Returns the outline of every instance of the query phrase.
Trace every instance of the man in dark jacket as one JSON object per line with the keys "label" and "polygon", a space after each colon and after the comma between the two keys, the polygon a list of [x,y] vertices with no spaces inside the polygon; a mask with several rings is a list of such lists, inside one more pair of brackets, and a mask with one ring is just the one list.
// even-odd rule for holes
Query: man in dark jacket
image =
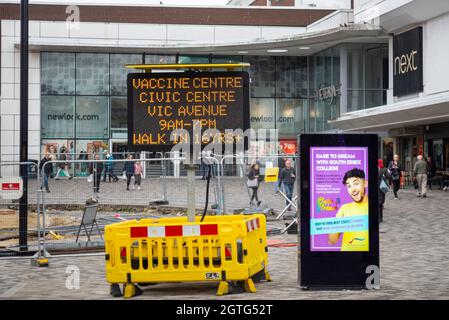
{"label": "man in dark jacket", "polygon": [[279,184],[280,174],[285,167],[285,163],[287,159],[287,157],[282,157],[278,159],[279,174],[277,183],[275,183],[275,195],[278,195],[280,190],[282,191],[282,184]]}
{"label": "man in dark jacket", "polygon": [[[293,190],[294,184],[296,177],[295,169],[292,166],[292,160],[288,158],[285,162],[285,168],[282,169],[280,173],[279,181],[278,185],[279,189],[283,183],[284,186],[286,195],[289,200],[292,201]],[[290,203],[287,199],[286,201],[286,205],[288,205],[288,211],[291,211],[291,207]]]}
{"label": "man in dark jacket", "polygon": [[[99,193],[100,184],[102,172],[104,168],[104,164],[101,162],[92,162],[90,165],[90,174],[94,175],[93,176],[93,181],[94,191],[97,193]],[[94,158],[96,160],[100,160],[100,157],[97,153]]]}
{"label": "man in dark jacket", "polygon": [[47,152],[44,157],[41,161],[39,166],[39,170],[43,179],[42,180],[41,191],[45,188],[48,193],[50,192],[48,182],[51,174],[53,170],[53,165],[52,163],[48,163],[51,159],[49,153]]}
{"label": "man in dark jacket", "polygon": [[[129,191],[129,187],[131,179],[134,174],[135,170],[135,162],[133,161],[126,161],[124,164],[123,170],[126,174],[127,180],[127,189],[125,190]],[[132,155],[128,155],[127,160],[132,160],[133,158],[133,156]],[[134,189],[134,184],[133,187]]]}

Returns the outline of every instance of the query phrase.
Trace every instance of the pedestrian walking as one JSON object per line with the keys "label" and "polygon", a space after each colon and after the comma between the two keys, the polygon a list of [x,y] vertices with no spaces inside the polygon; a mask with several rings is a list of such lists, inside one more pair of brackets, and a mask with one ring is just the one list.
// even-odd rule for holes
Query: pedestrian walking
{"label": "pedestrian walking", "polygon": [[418,197],[426,197],[427,189],[427,176],[428,166],[427,162],[423,160],[423,156],[422,155],[418,155],[417,159],[419,160],[415,163],[413,173],[418,185]]}
{"label": "pedestrian walking", "polygon": [[251,166],[248,176],[247,185],[248,188],[252,189],[252,193],[250,203],[251,206],[253,206],[253,200],[256,200],[257,206],[260,206],[261,202],[258,197],[258,190],[260,182],[260,168],[258,163],[256,163]]}
{"label": "pedestrian walking", "polygon": [[[95,193],[99,193],[100,187],[101,177],[104,167],[104,166],[103,162],[91,162],[89,171],[92,176],[93,180],[93,185],[94,191]],[[95,154],[94,159],[95,160],[100,160],[100,158],[99,154]]]}
{"label": "pedestrian walking", "polygon": [[383,222],[383,212],[386,195],[388,191],[387,170],[384,166],[383,164],[383,160],[382,159],[378,159],[378,179],[379,189],[378,194],[379,216],[379,222]]}
{"label": "pedestrian walking", "polygon": [[108,153],[107,152],[106,157],[105,172],[103,181],[106,181],[106,174],[108,177],[108,181],[111,182],[111,178],[114,182],[117,182],[119,180],[117,176],[114,174],[113,170],[113,166],[114,162],[113,161],[114,159],[112,154]]}
{"label": "pedestrian walking", "polygon": [[275,196],[279,195],[279,191],[283,191],[283,185],[281,184],[279,184],[280,178],[280,174],[285,167],[285,163],[287,159],[288,158],[284,156],[278,159],[278,164],[279,170],[278,179],[277,183],[274,184],[275,188]]}
{"label": "pedestrian walking", "polygon": [[402,168],[399,161],[399,156],[396,154],[393,159],[389,164],[387,171],[390,179],[393,186],[394,199],[398,199],[398,191],[400,188],[400,180],[402,173]]}
{"label": "pedestrian walking", "polygon": [[48,163],[47,162],[51,161],[51,157],[49,153],[47,152],[46,152],[39,165],[39,171],[40,171],[43,178],[41,185],[41,189],[42,191],[45,187],[46,192],[50,193],[49,186],[49,180],[51,175],[53,171],[53,166],[52,162]]}
{"label": "pedestrian walking", "polygon": [[137,186],[137,190],[141,190],[141,181],[143,170],[143,168],[140,161],[136,161],[134,167],[134,178],[135,176],[134,186]]}
{"label": "pedestrian walking", "polygon": [[[123,171],[126,175],[127,183],[127,189],[125,190],[129,191],[129,188],[132,176],[134,175],[135,169],[135,165],[134,161],[126,161],[124,164]],[[132,160],[133,158],[133,156],[131,154],[127,156],[127,160]],[[132,185],[133,190],[134,189],[134,185]]]}
{"label": "pedestrian walking", "polygon": [[293,189],[296,178],[296,174],[295,170],[292,165],[292,160],[288,158],[285,162],[285,168],[283,168],[280,174],[279,183],[278,181],[278,186],[280,189],[282,184],[283,184],[288,201],[286,198],[286,205],[288,205],[288,211],[291,211],[291,203],[293,195]]}
{"label": "pedestrian walking", "polygon": [[[62,177],[68,177],[66,178],[71,179],[73,178],[68,171],[68,163],[66,162],[62,162],[64,163],[59,163],[59,167],[57,172],[56,175],[55,180],[57,180],[61,177],[60,174],[62,171]],[[63,145],[60,150],[59,160],[63,161],[67,160],[66,149]]]}

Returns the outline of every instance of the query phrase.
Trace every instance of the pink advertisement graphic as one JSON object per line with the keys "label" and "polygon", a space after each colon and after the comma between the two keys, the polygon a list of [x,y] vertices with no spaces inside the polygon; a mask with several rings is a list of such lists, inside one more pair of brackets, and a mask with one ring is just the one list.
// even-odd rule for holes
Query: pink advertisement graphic
{"label": "pink advertisement graphic", "polygon": [[368,148],[364,147],[310,147],[310,172],[311,190],[310,203],[311,251],[369,251],[368,212]]}

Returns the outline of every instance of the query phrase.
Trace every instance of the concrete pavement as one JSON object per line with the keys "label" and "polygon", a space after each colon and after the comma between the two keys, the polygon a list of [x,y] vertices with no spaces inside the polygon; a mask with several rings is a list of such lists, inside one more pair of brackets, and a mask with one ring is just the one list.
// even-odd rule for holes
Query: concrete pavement
{"label": "concrete pavement", "polygon": [[[398,200],[393,200],[391,192],[387,196],[384,217],[385,221],[380,228],[380,239],[381,289],[372,291],[302,291],[297,284],[297,247],[269,247],[269,270],[274,282],[263,282],[256,284],[257,293],[252,294],[246,293],[219,297],[215,296],[217,285],[213,283],[184,283],[162,284],[144,288],[144,294],[133,299],[305,299],[449,299],[449,293],[449,218],[449,192],[434,190],[429,192],[428,199],[417,198],[413,189],[400,190]],[[50,258],[50,268],[31,268],[29,259],[20,259],[0,260],[0,299],[112,299],[109,295],[109,287],[105,280],[104,269],[104,255],[83,257],[60,257]],[[80,268],[80,288],[71,290],[66,287],[66,281],[70,274],[70,268]],[[272,236],[268,238],[289,242],[296,241],[296,235]]]}

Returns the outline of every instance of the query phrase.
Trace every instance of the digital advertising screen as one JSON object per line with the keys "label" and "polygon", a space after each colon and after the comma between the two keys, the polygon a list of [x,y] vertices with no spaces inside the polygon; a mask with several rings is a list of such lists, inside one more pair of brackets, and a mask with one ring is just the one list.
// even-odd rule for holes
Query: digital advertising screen
{"label": "digital advertising screen", "polygon": [[[160,73],[133,73],[128,75],[128,142],[130,147],[135,150],[141,150],[168,149],[178,143],[199,144],[204,145],[209,143],[226,144],[233,144],[239,142],[243,139],[243,131],[249,128],[249,77],[247,72],[241,71],[234,71],[220,72],[182,72]],[[242,129],[242,133],[232,131],[236,129]]]}
{"label": "digital advertising screen", "polygon": [[371,272],[380,272],[379,264],[378,167],[378,134],[354,133],[346,134],[328,133],[326,134],[302,134],[298,136],[299,155],[297,171],[298,175],[298,205],[300,217],[298,239],[300,250],[298,254],[298,282],[301,288],[364,289],[367,285],[367,278]]}
{"label": "digital advertising screen", "polygon": [[310,251],[369,251],[369,216],[368,169],[367,165],[368,159],[368,147],[310,147],[310,183],[311,187],[310,206]]}

